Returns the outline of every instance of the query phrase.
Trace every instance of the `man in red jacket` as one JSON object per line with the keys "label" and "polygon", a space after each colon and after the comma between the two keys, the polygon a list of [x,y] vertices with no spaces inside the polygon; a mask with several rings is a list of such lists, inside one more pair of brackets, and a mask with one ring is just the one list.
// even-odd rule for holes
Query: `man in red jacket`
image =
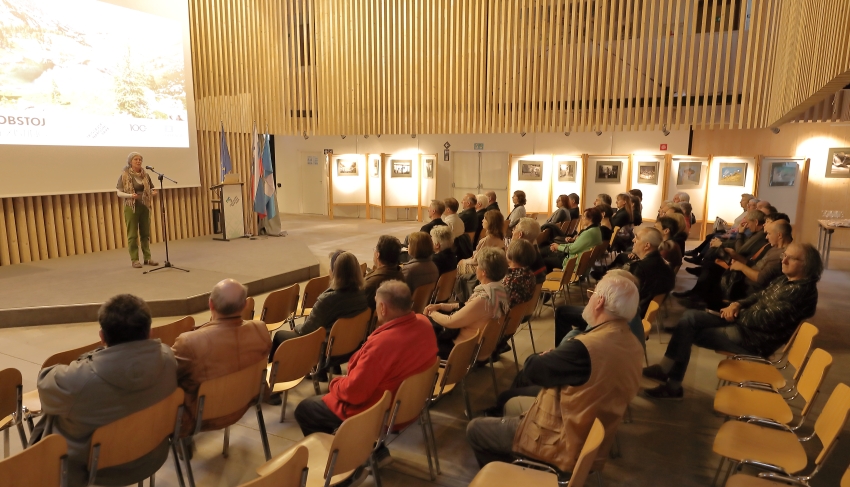
{"label": "man in red jacket", "polygon": [[433,364],[437,356],[437,343],[431,324],[427,318],[412,311],[412,297],[408,287],[403,281],[391,280],[381,284],[376,293],[376,310],[378,327],[368,338],[362,347],[350,358],[347,376],[334,378],[329,385],[329,393],[323,396],[313,396],[303,400],[295,409],[295,417],[305,437],[315,432],[333,433],[344,420],[365,410],[377,403],[385,391],[391,391],[395,394],[402,382],[407,378],[425,370]]}

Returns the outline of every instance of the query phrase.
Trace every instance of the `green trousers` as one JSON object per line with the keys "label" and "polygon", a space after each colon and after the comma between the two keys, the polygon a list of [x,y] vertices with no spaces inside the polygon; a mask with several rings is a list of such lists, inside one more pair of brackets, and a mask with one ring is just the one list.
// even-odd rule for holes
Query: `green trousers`
{"label": "green trousers", "polygon": [[139,261],[138,242],[141,239],[141,246],[145,262],[151,260],[150,247],[150,209],[140,201],[136,201],[135,208],[128,206],[124,206],[124,215],[127,228],[128,248],[132,261]]}

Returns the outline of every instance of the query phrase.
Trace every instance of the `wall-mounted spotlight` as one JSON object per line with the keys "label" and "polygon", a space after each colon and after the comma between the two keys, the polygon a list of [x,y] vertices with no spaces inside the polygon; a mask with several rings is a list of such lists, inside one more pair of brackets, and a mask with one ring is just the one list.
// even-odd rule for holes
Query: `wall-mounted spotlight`
{"label": "wall-mounted spotlight", "polygon": [[416,138],[416,134],[414,132],[412,135],[411,133],[411,138]]}
{"label": "wall-mounted spotlight", "polygon": [[563,133],[565,134],[564,135],[568,137],[569,135],[570,137],[570,132],[568,131]]}
{"label": "wall-mounted spotlight", "polygon": [[377,134],[377,137],[380,138],[381,136],[381,134]]}
{"label": "wall-mounted spotlight", "polygon": [[601,136],[602,135],[602,131],[598,130],[595,132],[597,136]]}
{"label": "wall-mounted spotlight", "polygon": [[662,127],[662,132],[664,136],[668,136],[670,135],[670,131],[667,128],[666,124],[665,123]]}
{"label": "wall-mounted spotlight", "polygon": [[341,135],[341,138],[344,140],[346,137],[346,135]]}
{"label": "wall-mounted spotlight", "polygon": [[308,135],[307,135],[306,131],[303,131],[302,135],[305,140],[309,139]]}
{"label": "wall-mounted spotlight", "polygon": [[522,132],[520,133],[521,137],[525,137],[526,136],[526,132]]}
{"label": "wall-mounted spotlight", "polygon": [[778,134],[780,131],[781,130],[777,127],[776,127],[769,128],[773,134]]}
{"label": "wall-mounted spotlight", "polygon": [[366,133],[363,137],[365,138],[363,139],[368,139],[369,137],[368,133],[367,135]]}

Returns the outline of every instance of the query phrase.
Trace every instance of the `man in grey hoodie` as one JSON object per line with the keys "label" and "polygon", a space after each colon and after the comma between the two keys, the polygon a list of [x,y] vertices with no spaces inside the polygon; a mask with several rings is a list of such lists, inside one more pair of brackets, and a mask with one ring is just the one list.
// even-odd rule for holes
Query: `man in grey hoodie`
{"label": "man in grey hoodie", "polygon": [[[86,353],[69,365],[58,365],[41,370],[37,386],[45,417],[44,435],[58,433],[65,437],[68,444],[69,486],[85,485],[91,436],[97,428],[146,408],[168,397],[177,388],[176,361],[171,349],[157,340],[150,340],[151,314],[146,302],[127,293],[110,298],[99,310],[100,337],[105,347]],[[150,454],[135,461],[99,471],[97,479],[99,485],[124,485],[149,476],[161,467],[168,455],[169,443],[165,441]]]}

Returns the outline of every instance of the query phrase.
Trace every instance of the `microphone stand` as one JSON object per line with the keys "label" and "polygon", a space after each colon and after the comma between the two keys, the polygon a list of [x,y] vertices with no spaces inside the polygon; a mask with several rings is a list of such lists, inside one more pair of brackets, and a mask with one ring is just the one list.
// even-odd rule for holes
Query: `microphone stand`
{"label": "microphone stand", "polygon": [[186,272],[190,272],[189,270],[177,267],[172,265],[169,260],[168,237],[168,224],[166,216],[166,212],[164,203],[165,195],[163,185],[163,180],[166,179],[176,184],[177,182],[161,173],[157,172],[151,166],[146,166],[146,169],[158,175],[158,179],[160,184],[160,190],[161,194],[160,199],[160,207],[162,215],[163,236],[164,236],[166,258],[164,264],[161,266],[142,273],[147,274],[161,269],[170,268],[180,270]]}

